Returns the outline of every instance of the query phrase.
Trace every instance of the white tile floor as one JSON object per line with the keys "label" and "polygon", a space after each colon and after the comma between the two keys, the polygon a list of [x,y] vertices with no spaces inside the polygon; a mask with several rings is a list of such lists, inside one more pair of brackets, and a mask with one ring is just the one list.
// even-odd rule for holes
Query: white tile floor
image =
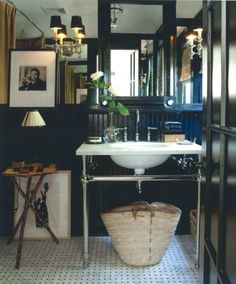
{"label": "white tile floor", "polygon": [[30,283],[65,283],[88,284],[155,284],[179,284],[183,283],[188,284],[194,283],[195,284],[199,283],[198,271],[195,267],[194,250],[193,242],[190,236],[175,236],[172,240],[171,244],[160,264],[154,266],[144,267],[136,267],[128,266],[120,260],[113,248],[109,237],[90,237],[90,249],[91,251],[89,267],[83,268],[82,250],[83,246],[82,237],[74,237],[70,240],[61,240],[59,246],[51,241],[24,241],[21,262],[19,271],[14,269],[16,256],[17,241],[10,245],[6,245],[6,238],[0,237],[0,284],[9,283],[25,284]]}

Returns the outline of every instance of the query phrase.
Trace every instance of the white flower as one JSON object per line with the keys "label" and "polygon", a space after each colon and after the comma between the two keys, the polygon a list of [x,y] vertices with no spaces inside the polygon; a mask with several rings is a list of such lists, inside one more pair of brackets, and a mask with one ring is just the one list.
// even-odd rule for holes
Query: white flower
{"label": "white flower", "polygon": [[110,85],[108,89],[109,92],[115,95],[116,94],[116,90],[114,89],[112,85]]}
{"label": "white flower", "polygon": [[97,71],[97,72],[91,74],[90,79],[91,77],[92,81],[96,80],[103,76],[105,74],[101,71]]}

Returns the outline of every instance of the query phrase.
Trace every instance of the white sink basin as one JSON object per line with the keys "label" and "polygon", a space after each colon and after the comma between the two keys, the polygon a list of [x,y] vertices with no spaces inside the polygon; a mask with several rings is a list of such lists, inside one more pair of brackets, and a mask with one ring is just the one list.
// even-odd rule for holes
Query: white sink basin
{"label": "white sink basin", "polygon": [[[130,151],[124,155],[110,155],[112,160],[118,165],[130,169],[134,169],[135,174],[144,174],[145,169],[157,166],[161,164],[167,160],[170,154],[165,153],[164,155],[160,150],[170,146],[169,143],[145,142],[118,142],[120,143],[115,143],[108,145],[112,148],[115,148],[125,152]],[[153,151],[157,151],[155,150],[159,149],[159,153],[153,156]]]}
{"label": "white sink basin", "polygon": [[202,154],[202,146],[191,142],[190,141],[166,143],[156,142],[135,142],[129,141],[131,142],[106,143],[98,144],[89,144],[83,143],[76,151],[76,155],[85,156],[97,155],[101,156],[108,155],[111,157],[114,162],[121,166],[128,168],[134,169],[136,174],[144,174],[145,169],[160,165],[167,160],[170,155],[197,154]]}

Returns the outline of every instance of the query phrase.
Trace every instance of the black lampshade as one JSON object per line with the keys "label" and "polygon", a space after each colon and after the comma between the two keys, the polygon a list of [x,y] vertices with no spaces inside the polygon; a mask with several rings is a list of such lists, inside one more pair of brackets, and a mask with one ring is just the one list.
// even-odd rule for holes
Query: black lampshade
{"label": "black lampshade", "polygon": [[82,18],[79,16],[72,16],[71,22],[71,26],[72,30],[73,28],[82,29]]}
{"label": "black lampshade", "polygon": [[53,29],[60,29],[62,27],[61,18],[60,16],[54,15],[52,16],[51,17],[50,24],[50,28]]}
{"label": "black lampshade", "polygon": [[65,25],[62,25],[60,30],[58,32],[58,36],[63,35],[64,35],[65,38],[67,36],[67,32],[66,27]]}

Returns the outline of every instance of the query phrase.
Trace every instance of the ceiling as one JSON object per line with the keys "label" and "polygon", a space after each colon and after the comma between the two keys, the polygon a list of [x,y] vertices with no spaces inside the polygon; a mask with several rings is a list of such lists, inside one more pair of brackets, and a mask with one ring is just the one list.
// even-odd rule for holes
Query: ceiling
{"label": "ceiling", "polygon": [[[69,35],[71,16],[74,15],[80,15],[85,26],[86,32],[88,38],[97,38],[97,23],[98,19],[97,14],[97,0],[18,0],[14,0],[14,4],[30,18],[44,33],[46,37],[52,37],[52,32],[49,27],[51,15],[60,15],[63,23],[67,26],[67,31]],[[146,5],[132,5],[122,4],[123,12],[121,15],[121,21],[119,29],[114,31],[117,32],[154,33],[158,29],[162,22],[162,9],[160,6]],[[200,10],[202,6],[202,0],[177,0],[177,4],[176,8],[177,18],[193,18]],[[17,21],[16,25],[17,29],[17,38],[30,38],[39,36],[40,34],[34,26],[19,13],[17,13]]]}

